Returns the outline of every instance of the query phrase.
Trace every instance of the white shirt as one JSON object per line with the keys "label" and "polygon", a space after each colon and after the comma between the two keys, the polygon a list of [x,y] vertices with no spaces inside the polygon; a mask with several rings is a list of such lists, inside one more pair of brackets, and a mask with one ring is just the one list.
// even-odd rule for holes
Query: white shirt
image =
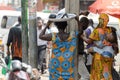
{"label": "white shirt", "polygon": [[49,27],[51,28],[47,29],[47,33],[58,33],[58,30],[56,26],[52,23]]}
{"label": "white shirt", "polygon": [[37,26],[37,46],[46,45],[47,45],[47,41],[40,39],[39,36],[42,31],[42,30],[46,27],[42,26],[42,29],[39,30]]}
{"label": "white shirt", "polygon": [[52,23],[50,28],[51,32],[52,34],[53,32],[58,33],[58,30],[56,26]]}

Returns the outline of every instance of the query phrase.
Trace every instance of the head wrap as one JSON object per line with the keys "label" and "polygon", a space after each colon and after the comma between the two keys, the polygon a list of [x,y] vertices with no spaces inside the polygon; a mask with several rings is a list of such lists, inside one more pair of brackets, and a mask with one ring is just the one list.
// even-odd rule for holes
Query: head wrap
{"label": "head wrap", "polygon": [[108,22],[109,20],[109,16],[107,14],[103,13],[101,13],[99,19],[103,19],[103,20]]}

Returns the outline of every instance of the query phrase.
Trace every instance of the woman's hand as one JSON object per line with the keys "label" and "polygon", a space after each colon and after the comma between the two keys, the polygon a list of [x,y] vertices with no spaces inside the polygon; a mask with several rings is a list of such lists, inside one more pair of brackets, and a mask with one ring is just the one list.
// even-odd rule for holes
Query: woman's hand
{"label": "woman's hand", "polygon": [[85,38],[85,34],[84,36],[83,32],[78,33],[80,34],[80,36],[82,39]]}
{"label": "woman's hand", "polygon": [[46,26],[51,26],[49,25],[53,22],[49,20],[50,21],[48,21]]}
{"label": "woman's hand", "polygon": [[10,55],[10,51],[8,49],[7,53],[8,57]]}
{"label": "woman's hand", "polygon": [[88,16],[88,14],[91,12],[87,11],[83,11],[79,13],[79,15],[83,15]]}
{"label": "woman's hand", "polygon": [[88,49],[87,50],[88,53],[94,52],[92,47],[91,47]]}
{"label": "woman's hand", "polygon": [[79,21],[79,16],[76,16],[75,19],[78,23]]}

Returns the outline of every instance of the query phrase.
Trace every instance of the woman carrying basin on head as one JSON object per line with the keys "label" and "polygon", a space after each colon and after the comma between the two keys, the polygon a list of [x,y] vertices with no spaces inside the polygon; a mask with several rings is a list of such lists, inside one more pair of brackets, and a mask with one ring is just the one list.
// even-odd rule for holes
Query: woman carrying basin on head
{"label": "woman carrying basin on head", "polygon": [[73,67],[74,69],[74,60],[73,55],[75,54],[76,50],[76,43],[77,37],[75,33],[76,32],[71,32],[69,33],[65,32],[66,26],[67,28],[67,21],[65,21],[69,19],[64,20],[66,19],[63,18],[67,16],[63,13],[61,14],[57,15],[55,19],[56,19],[56,21],[54,20],[55,22],[54,23],[56,26],[58,30],[58,33],[55,33],[45,34],[45,31],[51,23],[51,21],[48,22],[46,28],[41,32],[40,37],[41,39],[49,41],[52,41],[52,52],[51,59],[49,63],[49,64],[50,80],[74,80],[74,72]]}

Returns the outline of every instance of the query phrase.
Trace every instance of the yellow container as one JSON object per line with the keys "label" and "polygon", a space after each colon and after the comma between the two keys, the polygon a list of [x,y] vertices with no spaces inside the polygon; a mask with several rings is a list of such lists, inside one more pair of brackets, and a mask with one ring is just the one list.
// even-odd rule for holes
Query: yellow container
{"label": "yellow container", "polygon": [[0,39],[0,45],[2,45],[2,39]]}

